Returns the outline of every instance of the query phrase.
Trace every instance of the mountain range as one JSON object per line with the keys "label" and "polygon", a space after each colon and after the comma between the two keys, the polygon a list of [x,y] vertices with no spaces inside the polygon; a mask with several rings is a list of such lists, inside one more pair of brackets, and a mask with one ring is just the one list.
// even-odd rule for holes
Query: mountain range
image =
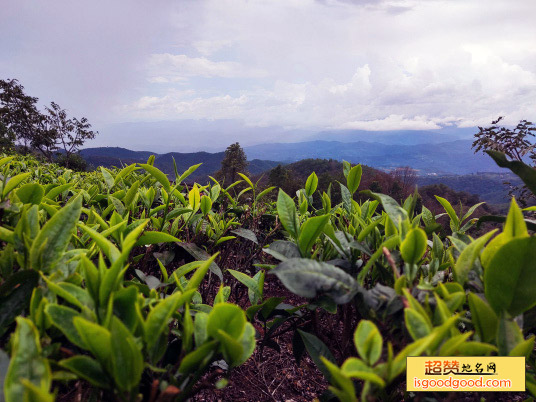
{"label": "mountain range", "polygon": [[354,142],[324,141],[312,141],[296,143],[284,143],[264,144],[247,147],[245,149],[248,158],[275,160],[289,163],[308,158],[320,158],[340,160],[346,160],[352,163],[360,163],[383,170],[388,170],[402,166],[409,166],[418,171],[420,175],[435,174],[466,174],[480,172],[500,172],[501,170],[487,155],[475,154],[471,148],[472,140],[457,140],[446,142],[408,145],[375,143],[362,141]]}
{"label": "mountain range", "polygon": [[[481,172],[499,172],[503,171],[486,155],[475,154],[471,148],[472,141],[463,139],[454,141],[412,144],[399,144],[387,143],[359,141],[355,142],[325,141],[321,140],[292,143],[268,143],[244,147],[248,157],[250,173],[255,174],[271,169],[279,163],[290,163],[309,158],[332,159],[339,161],[346,160],[352,163],[359,163],[386,171],[402,166],[409,166],[418,171],[420,176],[453,174],[460,175]],[[93,166],[118,166],[124,163],[145,162],[152,153],[156,156],[155,165],[167,173],[173,173],[173,157],[180,171],[198,163],[204,163],[196,172],[195,178],[208,176],[220,168],[220,164],[224,156],[224,152],[195,152],[185,153],[173,152],[161,154],[147,151],[134,151],[117,147],[84,148],[80,153]],[[388,141],[389,135],[381,136],[377,139]]]}
{"label": "mountain range", "polygon": [[320,131],[316,129],[297,129],[290,127],[274,126],[250,126],[239,120],[227,119],[183,119],[174,121],[123,122],[95,127],[101,133],[85,145],[89,147],[101,147],[113,144],[128,144],[128,149],[144,151],[149,149],[160,154],[171,152],[222,152],[231,142],[238,142],[244,147],[267,143],[283,143],[313,141],[321,140],[325,141],[354,142],[361,141],[394,145],[433,144],[471,138],[478,132],[478,127],[466,127],[446,126],[439,129],[417,130],[387,130],[371,131],[359,129],[327,129]]}
{"label": "mountain range", "polygon": [[[98,147],[82,149],[80,155],[91,165],[95,167],[100,166],[109,167],[114,166],[118,167],[124,164],[141,163],[145,163],[151,155],[155,155],[154,165],[166,173],[173,177],[174,171],[173,159],[175,159],[178,171],[182,173],[191,166],[196,164],[203,163],[191,176],[192,179],[197,180],[208,177],[221,168],[221,160],[222,162],[225,152],[212,153],[204,152],[182,153],[174,152],[162,154],[146,151],[133,151],[128,149],[117,147]],[[248,169],[251,174],[258,174],[271,169],[276,166],[279,162],[254,159],[249,161]]]}

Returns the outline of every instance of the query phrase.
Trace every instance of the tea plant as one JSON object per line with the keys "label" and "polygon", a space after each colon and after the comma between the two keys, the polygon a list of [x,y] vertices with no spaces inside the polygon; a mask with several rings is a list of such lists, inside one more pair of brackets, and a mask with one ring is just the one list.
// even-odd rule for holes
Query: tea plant
{"label": "tea plant", "polygon": [[[145,163],[78,173],[24,156],[2,156],[0,162],[0,343],[10,360],[3,384],[6,402],[25,400],[53,401],[70,384],[84,384],[78,396],[93,400],[189,400],[205,387],[224,387],[233,369],[245,363],[258,347],[261,360],[267,347],[281,353],[281,336],[290,333],[297,364],[306,352],[332,385],[323,397],[345,401],[402,399],[404,395],[403,377],[407,356],[509,355],[527,357],[527,390],[536,395],[534,340],[536,304],[536,244],[531,232],[536,226],[518,206],[513,198],[507,216],[473,217],[480,204],[459,210],[443,197],[435,197],[445,213],[436,215],[420,204],[418,191],[401,201],[369,190],[360,191],[362,167],[343,163],[345,183],[331,183],[340,188],[341,202],[336,205],[331,196],[331,185],[320,195],[317,176],[313,171],[295,196],[267,187],[238,172],[238,180],[227,185],[213,178],[206,184],[188,182],[198,164],[179,174],[175,164],[174,181],[154,166],[154,156]],[[536,172],[521,161],[509,161],[503,153],[489,151],[497,163],[519,175],[531,191],[536,192]],[[268,291],[277,281],[303,300],[293,301]],[[501,227],[475,237],[475,230],[482,222],[494,222]]]}
{"label": "tea plant", "polygon": [[[113,170],[101,168],[100,172],[76,173],[50,165],[40,165],[30,158],[5,157],[0,160],[3,180],[0,189],[2,200],[0,236],[3,246],[0,256],[0,299],[0,335],[6,337],[14,329],[8,348],[11,359],[4,383],[5,401],[54,400],[53,384],[82,379],[92,386],[90,394],[99,399],[138,400],[149,392],[160,392],[184,401],[195,394],[198,381],[214,363],[223,360],[230,369],[246,361],[255,348],[255,330],[240,307],[229,302],[222,292],[217,294],[212,305],[203,304],[198,290],[208,272],[213,271],[218,252],[211,256],[202,250],[202,260],[182,265],[169,274],[161,261],[157,260],[163,276],[161,281],[138,270],[133,274],[130,269],[144,254],[135,256],[135,250],[178,243],[204,232],[218,245],[225,241],[222,235],[230,228],[240,224],[228,214],[212,217],[212,202],[222,202],[218,190],[202,195],[206,188],[193,185],[189,191],[180,183],[198,167],[192,167],[171,184],[165,175],[150,163]],[[199,222],[213,223],[212,233]]]}
{"label": "tea plant", "polygon": [[[359,185],[360,167],[345,166],[346,185],[339,182],[343,199],[342,204],[331,206],[328,195],[322,194],[323,210],[311,211],[304,196],[311,197],[314,193],[313,179],[308,180],[304,190],[299,192],[296,203],[281,190],[278,199],[278,214],[290,241],[273,243],[267,251],[281,261],[272,271],[289,290],[332,312],[343,309],[343,335],[348,335],[349,312],[354,311],[353,322],[358,321],[353,342],[360,358],[350,357],[339,367],[329,347],[319,339],[321,332],[318,328],[311,328],[315,333],[300,332],[304,347],[331,383],[330,392],[343,402],[356,400],[355,379],[360,380],[358,389],[364,401],[372,394],[381,399],[393,398],[405,368],[405,357],[426,354],[431,356],[486,355],[526,356],[529,367],[527,374],[527,389],[534,394],[534,336],[526,336],[533,328],[533,324],[518,318],[530,313],[536,304],[534,237],[529,235],[523,214],[513,198],[501,232],[494,230],[474,239],[467,233],[479,219],[469,219],[480,204],[473,206],[464,214],[458,214],[446,199],[436,197],[450,219],[451,235],[441,239],[436,233],[441,227],[428,209],[415,210],[417,194],[410,196],[401,205],[389,196],[365,191],[361,193],[377,201],[357,202],[353,197]],[[536,183],[534,170],[517,161],[509,162],[500,154],[494,152],[493,157],[502,166],[509,167],[521,176],[528,185]],[[375,323],[399,328],[404,339],[397,353],[393,341],[389,341],[384,353],[385,339]],[[501,218],[484,217],[483,221],[501,221]]]}

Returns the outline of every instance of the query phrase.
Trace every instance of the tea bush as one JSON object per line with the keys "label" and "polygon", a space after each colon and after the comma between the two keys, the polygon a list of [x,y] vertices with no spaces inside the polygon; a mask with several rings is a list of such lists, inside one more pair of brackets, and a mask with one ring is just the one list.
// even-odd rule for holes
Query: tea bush
{"label": "tea bush", "polygon": [[[294,353],[298,362],[306,351],[332,385],[322,398],[352,401],[362,398],[395,399],[400,393],[407,356],[506,355],[527,357],[527,390],[536,394],[534,343],[536,292],[536,239],[529,233],[535,226],[512,199],[508,215],[471,218],[480,203],[461,214],[444,198],[436,197],[446,213],[434,216],[426,206],[418,207],[417,191],[400,204],[390,196],[361,190],[361,202],[356,201],[362,174],[361,166],[344,163],[345,183],[336,183],[343,202],[332,204],[331,188],[319,195],[317,174],[312,173],[294,198],[280,190],[275,201],[270,198],[275,187],[262,189],[246,176],[226,187],[215,179],[205,185],[185,182],[199,164],[170,179],[153,165],[153,156],[146,163],[82,173],[25,157],[4,156],[0,160],[0,344],[10,360],[3,384],[6,402],[26,400],[51,401],[71,381],[85,381],[86,397],[96,400],[188,400],[200,390],[203,377],[224,388],[229,371],[247,361],[257,347],[278,349],[276,338],[282,333],[292,331]],[[325,313],[339,321],[343,338],[339,360],[334,357],[333,346],[322,341],[321,315]],[[288,305],[283,297],[266,297],[264,290],[266,275],[275,275],[289,291],[307,300],[306,304]],[[501,153],[489,152],[499,165],[518,173],[529,189],[536,192],[536,172],[519,161],[508,161]],[[470,236],[475,225],[493,220],[503,226],[476,238]],[[449,218],[450,235],[443,238],[439,218],[443,215]],[[247,291],[249,304],[240,303],[240,292]]]}

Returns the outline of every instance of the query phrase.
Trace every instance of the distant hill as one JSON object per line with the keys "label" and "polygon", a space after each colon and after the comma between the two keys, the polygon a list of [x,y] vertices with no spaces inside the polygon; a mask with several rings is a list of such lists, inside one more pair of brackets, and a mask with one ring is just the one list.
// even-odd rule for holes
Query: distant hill
{"label": "distant hill", "polygon": [[111,157],[115,159],[121,160],[126,159],[147,160],[150,155],[155,154],[154,152],[146,151],[134,151],[127,149],[119,147],[99,147],[95,148],[85,148],[80,151],[81,156],[85,158],[94,157]]}
{"label": "distant hill", "polygon": [[[335,141],[344,142],[362,142],[379,143],[389,145],[406,145],[429,144],[435,144],[459,140],[465,137],[465,132],[458,130],[454,133],[442,130],[431,130],[427,131],[419,130],[401,130],[379,131],[351,130],[336,130],[332,131],[323,131],[310,136],[309,140]],[[475,130],[471,130],[471,133],[474,134]]]}
{"label": "distant hill", "polygon": [[[329,176],[344,183],[346,182],[343,173],[343,163],[333,159],[329,160],[323,159],[304,159],[284,166],[292,173],[293,177],[297,179],[303,185],[308,177],[313,172],[315,172],[319,178],[325,175]],[[374,180],[374,177],[378,176],[387,177],[386,173],[362,164],[362,183]]]}
{"label": "distant hill", "polygon": [[[287,179],[282,181],[281,171],[277,176],[278,183],[272,182],[272,172],[266,173],[263,185],[278,185],[289,194],[294,195],[298,189],[302,188],[308,176],[314,171],[318,178],[318,192],[313,196],[313,201],[316,208],[322,208],[320,196],[331,185],[331,195],[332,205],[341,201],[340,187],[337,182],[346,183],[341,162],[331,159],[306,159],[283,166],[282,171],[288,172]],[[436,199],[435,194],[447,199],[458,208],[460,203],[464,205],[464,209],[476,204],[482,200],[479,195],[466,185],[459,189],[452,188],[442,183],[443,177],[434,177],[419,182],[419,192],[423,204],[432,210],[435,215],[445,211]],[[401,202],[414,191],[415,182],[409,182],[407,187],[395,176],[362,164],[363,172],[359,190],[364,190],[368,189],[386,194]],[[495,213],[499,211],[493,204],[503,204],[499,196],[499,202],[490,202],[479,208],[477,215]],[[494,186],[498,184],[500,179],[498,174],[493,180]],[[353,198],[359,198],[364,197],[358,192]],[[455,177],[470,177],[467,175]],[[477,185],[479,191],[483,189]],[[500,186],[497,191],[501,191]]]}
{"label": "distant hill", "polygon": [[505,182],[509,182],[513,185],[520,186],[523,184],[519,178],[513,174],[504,172],[502,173],[483,173],[464,175],[428,176],[424,177],[419,177],[418,182],[418,186],[423,186],[439,184],[443,184],[457,191],[464,191],[469,193],[476,194],[483,200],[491,204],[505,204],[509,202],[510,198],[508,195],[509,189]]}
{"label": "distant hill", "polygon": [[[81,150],[80,154],[88,163],[96,167],[99,166],[110,167],[115,166],[119,167],[123,164],[140,163],[145,163],[151,155],[155,155],[155,166],[173,177],[174,173],[173,158],[175,159],[179,173],[183,172],[191,166],[196,164],[203,163],[194,173],[190,178],[198,180],[206,178],[210,175],[219,170],[225,153],[224,152],[214,153],[203,152],[183,153],[174,152],[163,154],[158,154],[146,151],[134,151],[118,147],[99,147],[97,148],[88,148]],[[278,162],[266,160],[254,159],[249,162],[248,169],[251,174],[258,174],[266,171],[276,166]]]}
{"label": "distant hill", "polygon": [[[305,182],[311,173],[315,172],[318,179],[317,193],[314,197],[316,207],[321,207],[321,202],[320,197],[323,192],[327,192],[331,183],[331,199],[333,204],[341,202],[340,187],[337,182],[346,183],[346,179],[343,173],[343,163],[333,159],[316,159],[305,159],[300,161],[285,165],[280,168],[271,170],[265,173],[260,185],[267,186],[271,185],[279,187],[289,194],[294,195],[299,189],[304,187]],[[369,189],[374,181],[377,187],[375,191],[381,190],[389,194],[393,183],[392,177],[389,174],[362,164],[362,177],[360,186],[360,190]],[[278,175],[276,170],[280,170]]]}
{"label": "distant hill", "polygon": [[383,170],[388,170],[402,166],[409,166],[419,171],[419,174],[464,174],[480,172],[499,172],[503,171],[486,155],[474,154],[471,148],[472,140],[458,140],[435,144],[391,145],[361,141],[347,143],[336,141],[314,141],[295,143],[280,143],[256,145],[244,148],[249,159],[258,158],[283,161],[288,163],[309,158],[317,158],[341,160],[346,160],[353,163],[360,163]]}

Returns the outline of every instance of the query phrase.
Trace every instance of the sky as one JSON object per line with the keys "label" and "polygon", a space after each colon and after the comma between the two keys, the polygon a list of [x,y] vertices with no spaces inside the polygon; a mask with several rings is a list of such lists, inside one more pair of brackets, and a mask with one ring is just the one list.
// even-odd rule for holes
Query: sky
{"label": "sky", "polygon": [[238,139],[254,144],[272,138],[299,139],[305,134],[326,130],[434,130],[489,125],[497,116],[505,116],[507,125],[523,119],[536,120],[536,2],[532,0],[230,0],[123,0],[105,1],[53,0],[3,0],[0,15],[0,78],[18,78],[29,94],[40,98],[43,105],[54,100],[76,117],[86,116],[101,133],[96,145],[123,145],[127,139],[138,148],[166,139],[173,148],[217,147]]}

